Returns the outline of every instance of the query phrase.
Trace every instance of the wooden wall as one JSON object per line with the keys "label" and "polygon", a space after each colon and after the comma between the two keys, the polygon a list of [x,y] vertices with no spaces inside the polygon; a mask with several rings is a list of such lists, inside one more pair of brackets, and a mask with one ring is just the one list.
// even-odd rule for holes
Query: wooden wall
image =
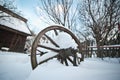
{"label": "wooden wall", "polygon": [[11,32],[7,30],[3,29],[0,29],[0,50],[2,47],[6,47],[9,48],[9,51],[18,52],[23,52],[24,50],[25,43],[26,39],[26,36],[25,35],[21,35],[17,33]]}

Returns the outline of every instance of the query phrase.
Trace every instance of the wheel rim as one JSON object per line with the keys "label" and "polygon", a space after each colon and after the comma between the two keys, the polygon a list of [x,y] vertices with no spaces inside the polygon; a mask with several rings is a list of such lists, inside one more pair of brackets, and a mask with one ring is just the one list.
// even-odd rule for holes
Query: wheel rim
{"label": "wheel rim", "polygon": [[[31,54],[31,61],[32,69],[35,69],[36,68],[38,64],[36,55],[38,54],[36,52],[37,50],[39,42],[41,44],[40,40],[43,36],[44,35],[48,32],[52,30],[59,30],[63,31],[71,36],[71,38],[73,38],[75,42],[78,46],[79,51],[81,51],[81,49],[80,42],[72,32],[65,28],[60,26],[55,26],[57,25],[53,26],[50,26],[42,30],[37,36],[34,41],[32,45]],[[57,47],[59,47],[59,45],[52,43]],[[67,59],[70,61],[71,61],[68,57]],[[67,65],[66,61],[65,59],[65,62]],[[56,51],[57,53],[57,48]],[[54,57],[57,55],[53,56]],[[40,47],[41,47],[41,46],[40,45]],[[43,47],[43,46],[42,45],[42,47]],[[55,51],[54,50],[54,52],[55,52]],[[44,63],[44,62],[43,61],[43,63]]]}

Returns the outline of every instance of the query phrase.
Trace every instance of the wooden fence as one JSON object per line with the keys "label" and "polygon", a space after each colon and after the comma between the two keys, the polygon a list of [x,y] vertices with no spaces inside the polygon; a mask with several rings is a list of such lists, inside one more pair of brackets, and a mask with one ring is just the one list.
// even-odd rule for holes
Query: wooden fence
{"label": "wooden fence", "polygon": [[[102,54],[103,57],[120,57],[120,45],[103,45],[105,46],[100,46],[100,48],[99,51],[100,49],[100,54]],[[82,51],[84,53],[84,57],[93,57],[91,56],[96,57],[96,55],[99,54],[99,53],[97,53],[98,51],[97,46],[88,46],[87,49]]]}

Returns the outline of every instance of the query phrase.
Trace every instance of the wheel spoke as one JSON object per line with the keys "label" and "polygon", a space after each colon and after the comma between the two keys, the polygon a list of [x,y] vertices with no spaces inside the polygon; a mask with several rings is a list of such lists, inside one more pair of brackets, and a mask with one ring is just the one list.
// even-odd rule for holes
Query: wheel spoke
{"label": "wheel spoke", "polygon": [[41,57],[43,55],[49,52],[44,52],[37,49],[38,52],[41,52],[39,53]]}
{"label": "wheel spoke", "polygon": [[77,66],[76,60],[76,56],[73,56],[73,62],[74,62],[73,66]]}
{"label": "wheel spoke", "polygon": [[57,49],[56,49],[49,47],[42,45],[38,45],[38,47],[41,47],[46,49],[51,50],[55,52],[59,52],[61,50]]}
{"label": "wheel spoke", "polygon": [[70,57],[67,57],[68,61],[69,60],[73,65],[74,63]]}
{"label": "wheel spoke", "polygon": [[54,30],[56,37],[58,34],[57,30],[55,28]]}
{"label": "wheel spoke", "polygon": [[58,56],[58,53],[57,55],[50,57],[40,62],[39,61],[39,65],[43,63],[48,61],[49,60],[54,58]]}
{"label": "wheel spoke", "polygon": [[44,34],[50,41],[51,43],[57,47],[59,47],[59,45],[52,39],[48,36],[49,35]]}
{"label": "wheel spoke", "polygon": [[62,58],[60,62],[63,64],[64,61],[63,60]]}
{"label": "wheel spoke", "polygon": [[66,58],[65,61],[66,66],[68,66],[68,63]]}

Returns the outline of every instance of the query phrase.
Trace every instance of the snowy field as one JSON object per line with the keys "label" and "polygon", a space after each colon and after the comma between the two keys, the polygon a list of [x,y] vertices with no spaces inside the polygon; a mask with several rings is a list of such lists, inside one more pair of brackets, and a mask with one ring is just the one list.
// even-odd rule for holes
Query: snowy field
{"label": "snowy field", "polygon": [[96,58],[86,58],[84,62],[80,62],[82,63],[77,67],[69,66],[65,66],[61,64],[55,59],[49,61],[41,65],[40,65],[34,70],[31,69],[30,58],[31,57],[26,54],[17,53],[9,52],[1,52],[0,50],[0,80],[120,80],[120,59],[112,58],[106,58],[103,60]]}
{"label": "snowy field", "polygon": [[7,52],[1,52],[0,50],[0,80],[24,80],[28,77],[29,77],[30,74],[32,70],[31,68],[30,59],[28,56],[29,55],[19,53]]}

